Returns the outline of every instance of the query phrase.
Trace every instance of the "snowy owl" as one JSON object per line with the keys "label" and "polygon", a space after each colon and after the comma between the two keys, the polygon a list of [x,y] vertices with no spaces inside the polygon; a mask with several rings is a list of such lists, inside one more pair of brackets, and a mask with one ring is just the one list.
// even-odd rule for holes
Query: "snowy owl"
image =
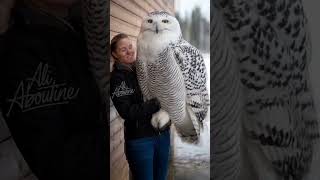
{"label": "snowy owl", "polygon": [[[152,116],[152,125],[156,128],[160,128],[165,123],[160,121],[168,121],[170,119],[174,124],[182,140],[191,143],[197,143],[199,138],[202,122],[207,115],[209,104],[209,98],[206,86],[206,71],[204,61],[200,51],[183,39],[182,36],[179,23],[176,18],[166,12],[160,11],[156,11],[148,14],[148,16],[143,20],[137,42],[137,57],[136,66],[139,83],[144,96],[144,101],[156,97],[160,102],[162,110]],[[169,114],[166,119],[166,114]]]}

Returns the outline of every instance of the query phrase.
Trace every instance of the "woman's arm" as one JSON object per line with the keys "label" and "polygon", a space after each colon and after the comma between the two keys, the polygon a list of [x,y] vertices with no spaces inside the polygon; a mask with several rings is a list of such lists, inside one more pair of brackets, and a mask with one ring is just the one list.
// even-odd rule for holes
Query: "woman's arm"
{"label": "woman's arm", "polygon": [[[117,76],[118,77],[115,77],[111,78],[111,97],[115,107],[117,110],[120,116],[127,121],[129,121],[126,123],[134,124],[138,126],[141,124],[150,123],[152,116],[155,112],[159,111],[160,107],[159,103],[156,99],[152,99],[145,102],[139,104],[135,103],[132,101],[132,97],[136,95],[135,93],[136,93],[135,87],[130,87],[130,83],[126,83],[125,78]],[[123,84],[124,82],[127,88],[128,88],[127,91],[119,91],[120,88]]]}

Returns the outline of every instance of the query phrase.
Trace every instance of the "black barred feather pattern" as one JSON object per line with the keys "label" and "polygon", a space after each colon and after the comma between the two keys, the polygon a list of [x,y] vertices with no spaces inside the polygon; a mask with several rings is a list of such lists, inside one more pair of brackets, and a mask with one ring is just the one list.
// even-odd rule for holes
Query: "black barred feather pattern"
{"label": "black barred feather pattern", "polygon": [[108,34],[109,28],[109,5],[107,0],[83,0],[83,17],[85,28],[87,44],[90,66],[92,72],[100,89],[104,104],[108,102],[109,88],[109,81],[110,77],[108,76],[109,66],[110,63],[107,61],[109,57],[109,49],[108,38],[109,32]]}
{"label": "black barred feather pattern", "polygon": [[[225,30],[229,33],[233,48],[239,58],[240,76],[244,94],[244,117],[242,121],[245,139],[240,145],[249,151],[257,150],[265,157],[255,157],[249,155],[247,160],[252,163],[251,173],[262,179],[268,179],[270,174],[264,174],[263,168],[268,166],[272,168],[277,179],[290,180],[302,180],[309,171],[314,152],[314,144],[319,137],[318,122],[311,93],[308,67],[311,57],[311,47],[308,27],[301,0],[219,0],[215,2],[217,9],[223,16],[223,22],[226,26]],[[253,164],[258,162],[260,158],[260,164]]]}
{"label": "black barred feather pattern", "polygon": [[144,101],[151,99],[152,97],[148,89],[147,76],[148,78],[148,72],[146,71],[147,67],[146,63],[141,60],[137,59],[139,60],[136,60],[136,64],[137,78],[139,81],[139,85],[143,94],[143,97]]}
{"label": "black barred feather pattern", "polygon": [[154,11],[152,13],[151,11],[148,15],[150,16],[154,15],[167,16],[171,16],[168,12],[164,11]]}
{"label": "black barred feather pattern", "polygon": [[184,82],[184,77],[178,65],[175,60],[169,60],[175,58],[173,50],[168,46],[165,50],[160,53],[157,59],[157,63],[148,64],[148,89],[150,90],[150,94],[155,95],[152,97],[157,97],[161,104],[161,108],[168,112],[171,120],[175,125],[178,134],[184,142],[193,143],[197,143],[200,129],[197,124],[194,128],[194,124],[187,124],[184,119],[187,115],[186,93],[187,94]]}
{"label": "black barred feather pattern", "polygon": [[241,121],[240,117],[242,110],[241,89],[237,57],[233,49],[232,49],[230,36],[227,31],[223,21],[222,16],[216,7],[212,5],[211,18],[210,44],[211,54],[211,81],[213,89],[210,109],[211,109],[210,121],[211,125],[210,136],[210,157],[211,179],[218,180],[238,180],[240,168],[240,133]]}
{"label": "black barred feather pattern", "polygon": [[202,123],[206,116],[208,111],[209,101],[209,97],[206,86],[207,77],[206,76],[206,69],[203,58],[200,51],[186,41],[181,38],[177,43],[170,44],[170,46],[173,50],[176,61],[179,66],[184,78],[184,82],[186,90],[187,96],[187,105],[191,107],[196,116],[198,120]]}
{"label": "black barred feather pattern", "polygon": [[161,108],[168,113],[177,130],[177,132],[183,141],[191,143],[195,143],[199,142],[199,138],[203,123],[208,111],[209,105],[209,98],[206,86],[206,72],[204,60],[199,50],[192,46],[186,41],[182,39],[179,23],[176,18],[164,12],[156,11],[148,14],[148,17],[143,21],[138,38],[138,49],[136,66],[139,83],[145,99],[149,99],[155,97],[160,101]]}
{"label": "black barred feather pattern", "polygon": [[199,124],[188,124],[192,121],[183,120],[188,117],[188,113],[187,109],[189,104],[186,100],[187,95],[188,91],[185,84],[185,77],[182,70],[180,68],[178,63],[174,60],[176,56],[171,46],[164,49],[165,50],[160,53],[157,59],[156,63],[148,64],[148,87],[151,94],[159,100],[163,109],[169,113],[171,121],[174,122],[178,134],[184,142],[193,143],[197,143],[199,139],[199,135],[200,129]]}
{"label": "black barred feather pattern", "polygon": [[[207,77],[206,76],[206,69],[203,58],[200,51],[196,48],[181,38],[175,43],[171,43],[169,47],[173,49],[175,59],[177,64],[178,64],[183,76],[184,80],[184,84],[186,91],[186,105],[194,114],[198,122],[194,127],[199,137],[200,130],[203,128],[203,122],[207,115],[210,103],[209,102],[209,95],[206,86]],[[189,142],[193,142],[195,137],[190,136],[191,140],[186,140]],[[178,131],[181,135],[182,139],[184,139],[181,133],[182,131]],[[179,129],[179,127],[176,128]]]}

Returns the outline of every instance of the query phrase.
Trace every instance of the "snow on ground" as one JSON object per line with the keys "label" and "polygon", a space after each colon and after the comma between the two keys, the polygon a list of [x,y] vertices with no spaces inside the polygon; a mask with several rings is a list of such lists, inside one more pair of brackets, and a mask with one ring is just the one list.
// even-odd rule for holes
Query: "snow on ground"
{"label": "snow on ground", "polygon": [[[176,179],[184,179],[187,175],[189,180],[193,180],[192,176],[197,177],[204,177],[200,180],[209,180],[210,154],[210,112],[207,116],[204,123],[204,129],[200,136],[200,141],[198,145],[194,145],[185,143],[181,141],[177,134],[174,134],[174,166],[176,170]],[[205,64],[207,69],[207,81],[208,93],[210,88],[210,54],[202,54],[205,60]]]}

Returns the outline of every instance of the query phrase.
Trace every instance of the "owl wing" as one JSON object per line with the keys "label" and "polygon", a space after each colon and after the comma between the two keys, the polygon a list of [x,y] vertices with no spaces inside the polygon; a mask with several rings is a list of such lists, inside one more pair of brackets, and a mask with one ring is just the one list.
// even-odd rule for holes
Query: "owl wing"
{"label": "owl wing", "polygon": [[193,46],[186,41],[182,39],[176,44],[172,45],[172,46],[177,64],[179,65],[183,75],[184,79],[187,97],[186,99],[187,109],[188,113],[191,118],[197,132],[198,134],[201,127],[202,129],[202,122],[205,118],[207,114],[209,105],[209,97],[208,92],[206,86],[206,70],[204,61],[203,57],[198,49]]}
{"label": "owl wing", "polygon": [[139,55],[136,57],[138,57],[135,64],[136,65],[136,69],[137,77],[141,90],[143,94],[144,101],[148,100],[152,98],[150,92],[148,88],[147,80],[148,74],[146,63],[140,58],[139,59]]}

